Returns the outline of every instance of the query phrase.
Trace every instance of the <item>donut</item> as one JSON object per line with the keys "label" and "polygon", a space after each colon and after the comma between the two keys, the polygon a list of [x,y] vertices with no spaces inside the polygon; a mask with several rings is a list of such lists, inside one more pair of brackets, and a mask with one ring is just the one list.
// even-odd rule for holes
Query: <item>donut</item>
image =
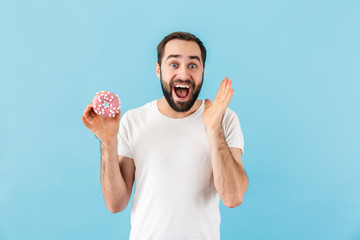
{"label": "donut", "polygon": [[120,107],[120,98],[116,95],[113,93],[109,91],[99,91],[101,92],[97,92],[93,100],[93,108],[96,114],[97,114],[104,117],[115,117],[116,114],[119,113]]}

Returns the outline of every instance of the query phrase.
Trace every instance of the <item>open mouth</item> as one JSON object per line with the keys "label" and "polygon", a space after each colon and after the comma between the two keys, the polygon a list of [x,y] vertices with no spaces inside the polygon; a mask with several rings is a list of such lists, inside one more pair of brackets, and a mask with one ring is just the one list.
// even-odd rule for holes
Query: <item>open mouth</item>
{"label": "open mouth", "polygon": [[184,101],[184,100],[188,100],[189,97],[192,89],[190,85],[184,84],[175,84],[173,88],[173,92],[175,97],[179,100]]}

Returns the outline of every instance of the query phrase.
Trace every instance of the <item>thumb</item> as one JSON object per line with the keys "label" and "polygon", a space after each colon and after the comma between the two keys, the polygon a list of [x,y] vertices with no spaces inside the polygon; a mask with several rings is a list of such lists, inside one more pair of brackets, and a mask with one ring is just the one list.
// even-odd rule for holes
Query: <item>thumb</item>
{"label": "thumb", "polygon": [[205,109],[211,106],[211,101],[208,99],[206,99],[205,102]]}
{"label": "thumb", "polygon": [[116,121],[118,121],[119,123],[121,115],[121,111],[120,109],[118,113],[116,113],[115,117]]}

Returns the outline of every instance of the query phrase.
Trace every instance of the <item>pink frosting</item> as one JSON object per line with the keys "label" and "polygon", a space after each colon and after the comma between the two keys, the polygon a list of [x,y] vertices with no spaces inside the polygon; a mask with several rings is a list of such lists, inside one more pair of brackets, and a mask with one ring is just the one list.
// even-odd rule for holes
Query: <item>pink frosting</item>
{"label": "pink frosting", "polygon": [[96,114],[100,115],[104,117],[115,117],[116,114],[119,113],[120,108],[120,98],[116,95],[113,93],[109,91],[99,91],[95,96],[93,100],[93,108]]}

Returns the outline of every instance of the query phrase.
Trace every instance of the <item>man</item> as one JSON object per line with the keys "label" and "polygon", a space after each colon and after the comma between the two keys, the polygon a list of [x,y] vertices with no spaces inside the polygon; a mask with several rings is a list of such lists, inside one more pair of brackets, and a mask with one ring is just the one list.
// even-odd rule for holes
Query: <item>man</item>
{"label": "man", "polygon": [[135,179],[135,190],[131,214],[131,228],[130,239],[138,240],[155,239],[220,239],[220,219],[219,204],[220,198],[226,206],[232,208],[241,204],[248,185],[248,180],[242,164],[241,156],[244,148],[243,136],[237,115],[227,107],[232,97],[231,80],[224,78],[213,102],[208,99],[204,101],[197,99],[203,82],[206,54],[205,48],[200,40],[190,33],[174,32],[164,38],[158,46],[158,61],[156,65],[157,76],[160,80],[164,95],[162,99],[150,102],[141,107],[126,112],[120,121],[120,112],[113,118],[104,118],[94,113],[90,103],[84,111],[82,121],[96,136],[101,142],[101,183],[106,206],[113,213],[122,211],[128,204],[132,191],[133,183]]}

